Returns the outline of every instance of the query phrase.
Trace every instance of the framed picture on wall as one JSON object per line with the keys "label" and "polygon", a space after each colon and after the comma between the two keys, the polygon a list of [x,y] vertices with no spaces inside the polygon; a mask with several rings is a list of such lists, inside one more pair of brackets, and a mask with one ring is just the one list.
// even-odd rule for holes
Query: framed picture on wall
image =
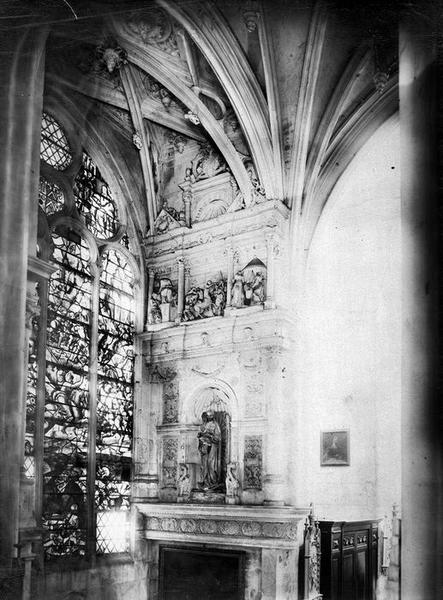
{"label": "framed picture on wall", "polygon": [[350,464],[349,443],[349,430],[338,430],[336,431],[331,431],[321,432],[320,462],[321,466],[347,466]]}

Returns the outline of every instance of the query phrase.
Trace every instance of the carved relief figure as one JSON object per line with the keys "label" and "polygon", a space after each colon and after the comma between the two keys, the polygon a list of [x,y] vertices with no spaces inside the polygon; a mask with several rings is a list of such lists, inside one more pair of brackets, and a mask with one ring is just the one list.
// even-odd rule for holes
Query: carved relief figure
{"label": "carved relief figure", "polygon": [[212,411],[202,413],[202,424],[197,435],[199,442],[198,447],[201,457],[201,487],[205,490],[214,490],[219,487],[220,483],[221,467],[221,431],[218,424],[214,419],[214,415]]}
{"label": "carved relief figure", "polygon": [[171,303],[173,299],[173,292],[172,283],[170,279],[168,278],[162,278],[164,279],[160,279],[160,292],[161,302],[164,303]]}
{"label": "carved relief figure", "polygon": [[180,463],[180,470],[177,482],[178,497],[185,498],[189,497],[191,490],[191,485],[188,465],[184,463]]}
{"label": "carved relief figure", "polygon": [[151,324],[155,324],[165,322],[169,322],[171,319],[171,308],[175,306],[176,292],[174,289],[172,281],[166,277],[162,277],[155,285],[155,290],[151,295],[148,310],[148,322]]}
{"label": "carved relief figure", "polygon": [[150,300],[150,306],[148,318],[149,323],[154,324],[162,322],[162,314],[160,308],[160,296],[156,293],[152,293]]}
{"label": "carved relief figure", "polygon": [[251,299],[251,303],[256,304],[254,303],[259,303],[264,302],[265,298],[264,283],[264,273],[255,273],[254,278],[251,284],[252,295]]}
{"label": "carved relief figure", "polygon": [[225,281],[222,278],[219,282],[215,282],[208,280],[204,288],[194,286],[185,294],[185,304],[183,314],[183,320],[188,321],[203,318],[223,315],[226,303]]}
{"label": "carved relief figure", "polygon": [[231,305],[236,308],[263,303],[265,300],[265,290],[266,266],[257,258],[253,258],[244,269],[236,273],[232,287]]}
{"label": "carved relief figure", "polygon": [[185,181],[192,183],[215,176],[226,171],[226,165],[221,156],[214,150],[210,144],[202,144],[198,153],[192,161],[191,163],[191,167],[186,169],[185,174]]}

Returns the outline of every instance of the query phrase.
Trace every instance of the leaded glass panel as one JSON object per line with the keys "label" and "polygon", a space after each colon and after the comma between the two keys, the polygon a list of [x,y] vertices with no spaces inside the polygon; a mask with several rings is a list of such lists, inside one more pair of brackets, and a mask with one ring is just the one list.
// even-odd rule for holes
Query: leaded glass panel
{"label": "leaded glass panel", "polygon": [[49,280],[48,307],[48,329],[46,358],[44,456],[44,492],[43,523],[46,530],[45,551],[48,558],[64,555],[84,555],[86,551],[86,515],[87,497],[86,492],[89,413],[89,382],[88,378],[91,310],[91,276],[89,270],[89,253],[86,244],[80,239],[74,241],[58,236],[54,236],[54,262],[60,267]]}
{"label": "leaded glass panel", "polygon": [[63,171],[72,163],[72,154],[66,136],[57,122],[48,113],[43,113],[42,118],[42,124],[40,150],[40,158],[56,169]]}
{"label": "leaded glass panel", "polygon": [[91,232],[99,238],[103,239],[107,239],[115,235],[118,227],[117,214],[117,210],[109,187],[102,177],[97,167],[87,153],[83,151],[82,160],[82,165],[76,178],[74,185],[74,192],[76,205],[80,213],[83,217],[86,225]]}
{"label": "leaded glass panel", "polygon": [[59,186],[40,176],[39,187],[39,205],[48,216],[62,210],[64,206],[64,195]]}
{"label": "leaded glass panel", "polygon": [[110,249],[103,258],[102,271],[100,281],[98,366],[97,433],[96,437],[97,459],[96,486],[97,529],[97,551],[102,553],[126,550],[125,517],[117,514],[129,509],[132,438],[133,398],[133,369],[134,355],[133,351],[134,329],[133,294],[133,275],[123,254]]}
{"label": "leaded glass panel", "polygon": [[[85,555],[95,532],[97,553],[123,552],[128,549],[127,522],[130,490],[132,445],[134,340],[133,274],[125,256],[125,249],[132,249],[127,234],[120,241],[120,250],[110,248],[103,255],[99,281],[91,270],[89,247],[78,233],[86,226],[97,239],[109,239],[117,233],[119,227],[117,209],[108,186],[89,155],[83,151],[81,166],[73,186],[74,197],[78,213],[71,216],[78,224],[68,229],[65,225],[53,237],[54,246],[53,259],[58,268],[48,282],[47,342],[46,347],[43,470],[43,500],[42,523],[45,530],[44,547],[46,559]],[[63,170],[72,162],[71,150],[63,131],[50,115],[44,114],[42,121],[41,158],[56,169]],[[36,359],[30,351],[29,362],[27,410],[30,416],[26,431],[25,464],[33,452],[33,412],[36,405],[37,381]],[[41,176],[39,190],[39,205],[48,216],[64,209],[65,194],[57,184]],[[95,486],[88,470],[96,459]],[[97,347],[91,347],[91,332],[98,332]],[[88,530],[94,510],[96,531]],[[90,417],[91,406],[96,409],[96,424]],[[99,310],[93,312],[91,307],[97,305]]]}
{"label": "leaded glass panel", "polygon": [[32,320],[28,351],[27,391],[26,400],[25,435],[24,458],[23,466],[26,477],[33,478],[35,475],[35,456],[34,452],[35,446],[35,427],[37,395],[38,369],[37,338],[38,318],[36,317]]}

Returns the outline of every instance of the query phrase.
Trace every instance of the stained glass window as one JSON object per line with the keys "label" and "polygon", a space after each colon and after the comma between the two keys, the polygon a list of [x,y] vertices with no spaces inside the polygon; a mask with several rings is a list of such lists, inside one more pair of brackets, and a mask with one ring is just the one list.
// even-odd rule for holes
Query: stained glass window
{"label": "stained glass window", "polygon": [[[96,451],[97,457],[96,492],[97,526],[97,552],[112,552],[121,551],[126,542],[125,535],[125,512],[129,507],[132,438],[133,398],[133,368],[134,358],[133,347],[134,325],[133,294],[133,274],[123,254],[114,250],[110,250],[104,254],[100,282],[98,356],[98,382]],[[110,508],[113,514],[109,514]]]}
{"label": "stained glass window", "polygon": [[63,131],[57,122],[47,113],[43,113],[42,122],[40,153],[41,159],[56,169],[63,171],[72,163],[72,154],[66,137]]}
{"label": "stained glass window", "polygon": [[47,557],[75,554],[82,555],[86,554],[87,472],[89,413],[89,382],[88,377],[90,349],[91,300],[91,276],[89,268],[89,252],[85,243],[80,239],[73,241],[54,235],[55,248],[53,258],[59,268],[50,279],[48,297],[48,320],[46,366],[46,392],[44,446],[44,488],[43,523],[47,531],[45,549]]}
{"label": "stained glass window", "polygon": [[25,437],[24,457],[24,461],[23,465],[25,474],[29,479],[35,477],[35,457],[34,453],[35,445],[35,426],[37,394],[38,374],[37,340],[38,320],[36,316],[31,325],[32,329],[30,335],[28,350],[27,392],[26,397]]}
{"label": "stained glass window", "polygon": [[83,151],[82,160],[82,165],[75,181],[74,188],[74,193],[77,207],[80,213],[83,217],[86,225],[91,232],[99,238],[104,239],[108,239],[115,235],[118,226],[117,217],[117,210],[108,185],[103,179],[98,169],[88,154]]}
{"label": "stained glass window", "polygon": [[60,187],[44,178],[45,177],[40,177],[39,186],[39,204],[45,213],[48,215],[58,212],[64,207],[64,195]]}
{"label": "stained glass window", "polygon": [[[45,393],[43,471],[43,500],[42,523],[45,530],[44,543],[45,557],[51,559],[66,556],[84,556],[95,549],[98,554],[127,551],[127,520],[130,490],[132,447],[134,340],[134,273],[129,264],[128,254],[129,240],[124,240],[117,246],[104,247],[98,265],[91,263],[92,249],[97,257],[99,246],[88,236],[88,244],[84,238],[85,226],[100,240],[114,236],[119,229],[116,208],[109,188],[87,152],[83,152],[81,166],[74,184],[74,195],[79,216],[76,228],[60,224],[53,235],[53,261],[58,268],[50,278],[48,286],[47,337],[45,361]],[[51,181],[41,177],[38,202],[48,216],[63,208],[64,196],[61,188]],[[35,402],[37,379],[33,369],[33,355],[30,351],[28,385],[30,414]],[[34,438],[27,432],[25,455]],[[42,150],[41,158],[46,161],[48,153]],[[66,138],[56,122],[54,128]]]}

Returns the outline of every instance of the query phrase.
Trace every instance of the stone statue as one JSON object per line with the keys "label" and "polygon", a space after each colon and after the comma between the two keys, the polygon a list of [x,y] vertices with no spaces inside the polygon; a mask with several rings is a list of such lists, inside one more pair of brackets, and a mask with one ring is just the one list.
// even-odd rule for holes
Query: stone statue
{"label": "stone statue", "polygon": [[238,494],[240,485],[236,475],[236,463],[230,463],[227,465],[226,482],[226,504],[237,504],[239,501]]}
{"label": "stone statue", "polygon": [[189,496],[191,491],[191,485],[188,465],[184,463],[180,463],[180,470],[177,482],[178,496],[178,501],[182,501],[186,500]]}
{"label": "stone statue", "polygon": [[244,282],[243,271],[238,271],[234,278],[234,282],[232,286],[231,301],[231,305],[234,307],[244,307],[245,303]]}
{"label": "stone statue", "polygon": [[205,490],[215,490],[220,486],[221,468],[221,431],[219,425],[214,419],[214,415],[212,411],[202,412],[202,424],[197,436],[199,441],[198,447],[201,457],[201,487]]}

